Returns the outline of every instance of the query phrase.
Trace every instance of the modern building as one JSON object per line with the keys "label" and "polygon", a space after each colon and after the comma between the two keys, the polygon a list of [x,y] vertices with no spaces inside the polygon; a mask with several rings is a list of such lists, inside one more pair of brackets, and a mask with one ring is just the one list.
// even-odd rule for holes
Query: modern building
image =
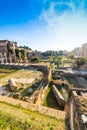
{"label": "modern building", "polygon": [[73,52],[75,56],[83,57],[87,57],[87,43],[83,44],[82,45],[82,46],[74,49]]}
{"label": "modern building", "polygon": [[81,50],[81,54],[80,55],[84,57],[87,57],[87,43],[86,43],[82,45]]}

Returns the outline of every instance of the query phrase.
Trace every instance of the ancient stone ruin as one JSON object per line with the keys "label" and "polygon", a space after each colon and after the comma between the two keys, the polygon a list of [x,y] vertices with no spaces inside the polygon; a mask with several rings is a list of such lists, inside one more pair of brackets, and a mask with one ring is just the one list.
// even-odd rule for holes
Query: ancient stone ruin
{"label": "ancient stone ruin", "polygon": [[11,91],[15,91],[17,87],[17,86],[14,79],[9,79],[8,82],[9,86],[11,90]]}
{"label": "ancient stone ruin", "polygon": [[68,114],[67,112],[67,116],[69,120],[70,130],[87,130],[87,89],[82,89],[84,88],[80,89],[82,88],[78,89],[79,88],[75,89],[77,88],[71,90],[71,95],[72,95],[68,105],[69,109]]}
{"label": "ancient stone ruin", "polygon": [[65,103],[65,101],[63,97],[58,90],[54,84],[52,87],[52,90],[56,99],[57,99],[58,104],[62,107],[64,107]]}

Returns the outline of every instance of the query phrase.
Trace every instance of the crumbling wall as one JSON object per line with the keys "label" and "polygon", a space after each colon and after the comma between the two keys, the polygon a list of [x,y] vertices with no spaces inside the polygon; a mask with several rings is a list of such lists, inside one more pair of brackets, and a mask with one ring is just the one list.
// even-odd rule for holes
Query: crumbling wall
{"label": "crumbling wall", "polygon": [[50,81],[51,77],[51,71],[49,67],[50,66],[45,65],[33,64],[32,64],[25,66],[27,65],[21,65],[21,67],[19,63],[19,65],[12,64],[14,65],[10,64],[5,64],[7,65],[3,64],[4,65],[0,64],[1,67],[9,68],[13,68],[24,69],[36,69],[37,71],[41,71],[43,74],[43,81],[47,82],[48,83]]}
{"label": "crumbling wall", "polygon": [[[82,104],[80,103],[79,98],[81,98],[82,99],[83,97],[82,96],[81,97],[77,95],[77,93],[75,91],[72,92],[71,102],[73,100],[72,104],[73,103],[73,109],[72,109],[73,117],[70,117],[70,118],[73,118],[73,122],[72,121],[74,128],[71,127],[71,130],[87,130],[87,122],[85,123],[83,122],[83,120],[82,120],[82,114],[84,114],[85,115],[85,111],[81,111],[81,109],[80,109],[82,106],[81,105],[84,105],[83,103]],[[70,112],[69,114],[71,114]],[[70,108],[69,108],[70,111]],[[72,124],[69,124],[72,125]],[[84,99],[83,100],[84,100]],[[70,122],[71,123],[71,122]]]}
{"label": "crumbling wall", "polygon": [[[87,130],[87,122],[84,123],[82,119],[82,115],[84,114],[85,116],[85,111],[81,111],[80,108],[81,107],[80,104],[79,99],[76,97],[74,97],[74,109],[75,117],[76,121],[74,123],[76,124],[77,121],[78,127],[78,129],[77,128],[75,125],[76,129],[76,130],[83,130]],[[83,105],[84,105],[84,104],[83,103]],[[87,109],[87,108],[86,107],[86,109]]]}

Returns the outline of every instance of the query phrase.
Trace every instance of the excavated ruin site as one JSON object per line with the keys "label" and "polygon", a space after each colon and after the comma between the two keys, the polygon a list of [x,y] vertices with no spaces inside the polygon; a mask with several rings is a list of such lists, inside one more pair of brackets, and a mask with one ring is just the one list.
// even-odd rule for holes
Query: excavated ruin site
{"label": "excavated ruin site", "polygon": [[44,115],[52,117],[55,119],[63,121],[61,127],[56,126],[51,129],[49,126],[49,130],[86,130],[87,128],[87,76],[86,74],[78,73],[73,73],[61,70],[55,70],[57,71],[50,70],[49,66],[45,65],[31,64],[33,65],[11,65],[1,64],[0,67],[0,103],[5,103],[10,104],[14,106],[18,106],[31,111],[38,112]]}

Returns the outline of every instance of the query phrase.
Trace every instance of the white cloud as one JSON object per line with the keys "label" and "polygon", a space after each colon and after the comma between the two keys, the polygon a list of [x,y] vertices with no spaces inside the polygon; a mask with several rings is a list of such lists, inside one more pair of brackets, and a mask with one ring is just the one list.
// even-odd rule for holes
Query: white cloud
{"label": "white cloud", "polygon": [[[30,22],[23,25],[21,25],[17,27],[8,27],[4,29],[0,29],[0,37],[5,38],[10,40],[14,40],[14,39],[20,43],[29,44],[29,45],[32,49],[45,50],[52,49],[50,50],[56,49],[54,50],[61,49],[65,49],[70,50],[74,48],[75,47],[79,46],[84,43],[87,42],[87,18],[85,17],[86,13],[85,4],[86,0],[69,0],[66,2],[64,2],[68,0],[59,0],[56,3],[57,0],[43,0],[43,9],[39,18],[39,21],[33,21],[31,24]],[[50,2],[49,2],[47,7],[48,8],[44,7],[48,1],[52,1]],[[62,11],[61,8],[67,6]],[[1,31],[4,30],[6,31]],[[77,2],[74,2],[75,1]]]}
{"label": "white cloud", "polygon": [[[51,25],[55,25],[55,23],[58,23],[62,21],[60,20],[67,20],[71,18],[73,16],[79,16],[80,17],[84,15],[85,13],[85,9],[84,8],[85,4],[85,0],[80,0],[82,1],[76,0],[78,4],[78,8],[74,1],[72,0],[68,1],[70,2],[64,2],[63,0],[59,2],[56,2],[52,1],[48,4],[50,5],[48,9],[46,9],[44,8],[40,16],[40,20],[42,20],[47,23],[47,24],[50,28]],[[62,14],[58,15],[56,12],[56,10],[59,6],[61,9],[62,9],[64,5],[68,7],[60,13]],[[46,2],[47,0],[44,1]],[[55,9],[56,6],[57,8]],[[71,9],[70,11],[68,10]]]}
{"label": "white cloud", "polygon": [[[86,1],[84,0],[74,0],[76,1],[72,0],[67,1],[69,2],[64,2],[64,0],[62,0],[59,2],[51,1],[49,4],[49,8],[47,9],[44,8],[39,18],[39,20],[43,21],[45,23],[46,29],[49,32],[51,32],[51,36],[53,33],[53,39],[55,36],[55,41],[54,45],[56,45],[58,42],[58,46],[62,49],[62,48],[65,49],[69,49],[73,48],[72,49],[76,46],[80,46],[78,45],[84,43],[82,42],[87,42],[87,36],[86,38],[87,30],[87,18],[84,16],[86,15],[85,4]],[[63,6],[66,6],[66,9],[60,10],[62,11],[61,12],[57,10],[57,13],[56,10],[57,9],[59,8],[62,9]],[[47,0],[46,0],[43,2],[47,2]],[[50,33],[48,34],[49,36],[50,34]]]}

